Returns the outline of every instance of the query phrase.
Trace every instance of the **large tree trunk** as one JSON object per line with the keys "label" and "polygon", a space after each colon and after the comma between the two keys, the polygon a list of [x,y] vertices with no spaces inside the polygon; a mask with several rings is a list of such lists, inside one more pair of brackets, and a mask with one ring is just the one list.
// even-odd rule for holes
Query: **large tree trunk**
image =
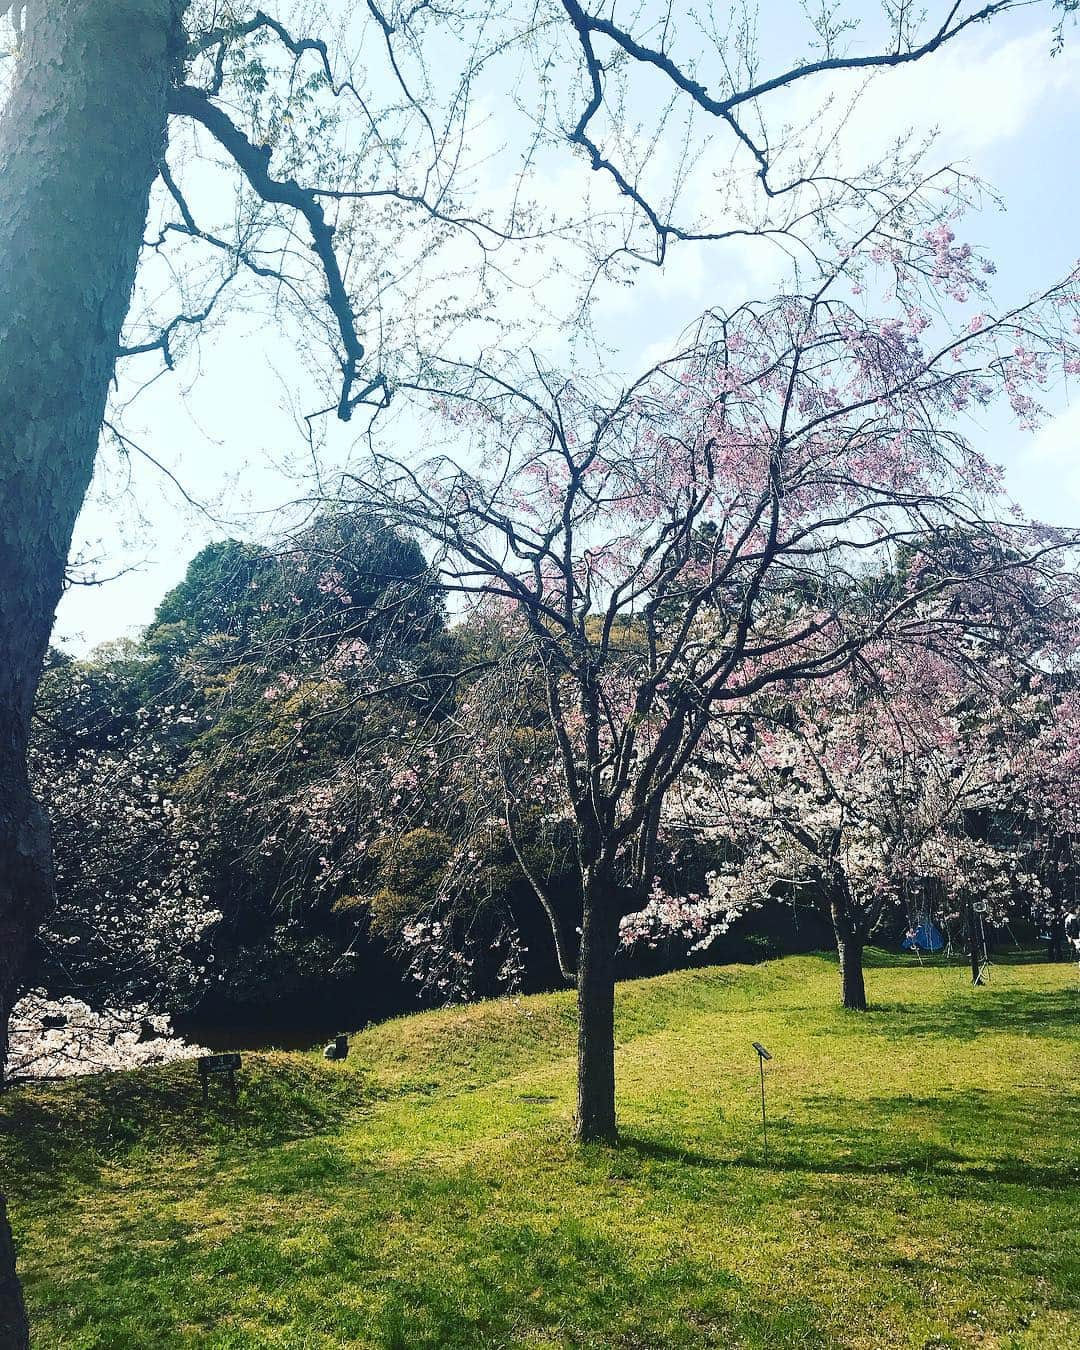
{"label": "large tree trunk", "polygon": [[845,897],[841,894],[833,897],[830,908],[839,959],[841,983],[841,1000],[843,1008],[866,1012],[867,1006],[863,969],[864,937],[858,926],[853,920]]}
{"label": "large tree trunk", "polygon": [[[187,0],[30,0],[13,91],[0,120],[0,1074],[19,968],[53,896],[47,824],[31,793],[25,766],[31,709],[61,589],[72,531],[90,480],[122,324],[129,305],[151,187],[164,145],[167,91],[180,47],[180,22]],[[28,1342],[6,1220],[0,1207],[0,1346],[20,1347]]]}
{"label": "large tree trunk", "polygon": [[21,1289],[16,1273],[14,1246],[6,1215],[5,1199],[0,1194],[0,1350],[22,1350],[29,1345],[27,1320]]}
{"label": "large tree trunk", "polygon": [[581,1142],[615,1142],[617,1137],[615,1100],[614,1029],[615,960],[621,916],[614,896],[607,888],[586,884],[578,962],[578,1104],[574,1135]]}
{"label": "large tree trunk", "polygon": [[866,1011],[868,1006],[865,989],[863,966],[863,943],[857,938],[838,939],[838,948],[841,978],[842,1006],[847,1009]]}

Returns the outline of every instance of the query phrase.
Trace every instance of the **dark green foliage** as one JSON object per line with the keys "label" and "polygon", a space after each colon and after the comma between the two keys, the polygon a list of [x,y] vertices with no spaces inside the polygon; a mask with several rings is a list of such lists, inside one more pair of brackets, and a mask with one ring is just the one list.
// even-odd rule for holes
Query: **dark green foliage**
{"label": "dark green foliage", "polygon": [[[202,984],[213,1000],[276,1001],[318,984],[328,998],[336,981],[348,984],[364,973],[341,955],[357,938],[357,916],[334,915],[334,901],[361,888],[356,874],[339,861],[371,808],[362,784],[346,803],[335,797],[334,839],[315,837],[309,808],[369,746],[383,744],[396,711],[392,700],[367,696],[372,685],[441,664],[443,618],[424,587],[425,561],[416,546],[367,516],[331,511],[273,549],[228,539],[202,549],[138,643],[112,644],[81,661],[53,653],[38,699],[34,755],[37,778],[53,815],[60,874],[60,905],[30,979],[57,992],[92,993],[94,1001],[155,995],[174,1013],[185,1007],[161,971],[146,970],[137,989],[117,966],[115,934],[106,934],[112,898],[134,923],[159,860],[223,914],[215,933],[218,960]],[[199,846],[170,860],[169,850],[181,836]],[[380,946],[360,943],[360,952],[378,967]],[[163,800],[175,819],[160,821]]]}
{"label": "dark green foliage", "polygon": [[441,626],[441,611],[422,585],[427,563],[418,547],[368,515],[333,510],[315,520],[310,526],[272,548],[230,540],[209,544],[191,562],[184,580],[163,599],[145,636],[145,646],[167,660],[189,654],[205,639],[217,638],[232,661],[250,659],[264,666],[315,662],[328,656],[340,642],[356,640],[408,647],[431,637]]}
{"label": "dark green foliage", "polygon": [[218,634],[232,638],[247,647],[267,624],[265,613],[261,608],[274,593],[277,574],[272,554],[265,548],[231,539],[208,544],[188,565],[184,580],[163,598],[145,635],[145,642],[153,649],[164,628],[179,627],[189,648],[199,639]]}

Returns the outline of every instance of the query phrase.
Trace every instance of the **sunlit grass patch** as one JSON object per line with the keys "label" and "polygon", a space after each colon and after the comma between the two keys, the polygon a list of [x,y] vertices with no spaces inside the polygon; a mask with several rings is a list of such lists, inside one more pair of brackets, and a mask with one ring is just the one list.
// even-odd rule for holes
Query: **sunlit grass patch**
{"label": "sunlit grass patch", "polygon": [[[619,987],[620,1148],[577,1150],[569,1141],[575,1059],[572,998],[554,995],[399,1019],[354,1036],[349,1060],[335,1066],[303,1055],[246,1056],[240,1104],[202,1111],[191,1067],[15,1093],[3,1104],[5,1169],[16,1180],[13,1208],[39,1347],[119,1347],[582,1347],[663,1350],[668,1347],[1063,1347],[1080,1341],[1080,1263],[1075,1225],[1080,1178],[1080,1115],[1076,1103],[1076,968],[999,963],[987,988],[965,987],[961,970],[876,960],[868,978],[877,1009],[864,1017],[835,1008],[836,966],[826,958],[797,958],[756,967],[693,971]],[[769,1045],[769,1163],[762,1156],[755,1038]]]}

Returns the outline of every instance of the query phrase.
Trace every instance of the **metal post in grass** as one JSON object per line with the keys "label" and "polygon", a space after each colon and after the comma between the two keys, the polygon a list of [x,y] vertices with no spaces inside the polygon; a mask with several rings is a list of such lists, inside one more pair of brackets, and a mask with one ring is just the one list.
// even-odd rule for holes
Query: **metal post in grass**
{"label": "metal post in grass", "polygon": [[763,1163],[768,1164],[767,1120],[766,1113],[766,1101],[764,1067],[764,1062],[772,1058],[770,1052],[760,1043],[755,1041],[752,1044],[758,1056],[760,1077],[761,1105],[761,1112],[763,1136]]}

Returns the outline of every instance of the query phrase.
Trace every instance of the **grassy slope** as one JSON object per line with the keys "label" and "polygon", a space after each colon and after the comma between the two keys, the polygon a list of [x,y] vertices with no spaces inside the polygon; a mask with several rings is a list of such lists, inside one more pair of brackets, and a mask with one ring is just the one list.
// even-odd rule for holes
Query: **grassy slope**
{"label": "grassy slope", "polygon": [[[0,1108],[0,1158],[10,1188],[38,1347],[156,1347],[564,1347],[1070,1347],[1080,1343],[1080,1117],[1075,1099],[1077,968],[998,964],[989,988],[965,988],[962,972],[883,964],[869,975],[878,1010],[865,1017],[835,1009],[835,963],[812,956],[755,966],[680,973],[619,988],[621,1148],[577,1151],[569,1143],[575,1025],[567,996],[543,997],[404,1018],[359,1034],[342,1066],[301,1055],[246,1056],[240,1106],[201,1110],[191,1066],[12,1093]],[[754,1038],[770,1046],[771,1161],[761,1166]]]}

